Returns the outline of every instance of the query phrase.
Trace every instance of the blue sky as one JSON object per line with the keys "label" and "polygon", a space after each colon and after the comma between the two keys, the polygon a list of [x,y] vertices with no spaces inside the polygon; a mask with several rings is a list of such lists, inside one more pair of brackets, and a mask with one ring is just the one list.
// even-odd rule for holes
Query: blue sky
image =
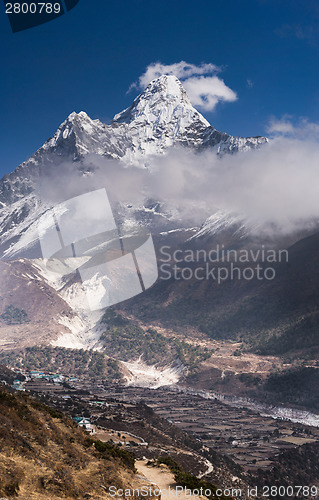
{"label": "blue sky", "polygon": [[317,0],[300,1],[296,0],[199,0],[195,1],[163,0],[80,0],[79,4],[67,14],[54,21],[32,29],[13,34],[3,8],[0,13],[1,69],[0,89],[2,100],[0,110],[1,130],[0,175],[10,172],[44,143],[71,111],[85,110],[91,117],[107,122],[117,113],[129,105],[138,92],[134,90],[127,94],[128,87],[143,74],[149,64],[157,61],[169,65],[183,60],[196,65],[211,63],[223,68],[218,76],[239,96],[235,102],[219,103],[213,111],[202,111],[205,117],[218,129],[236,135],[264,135],[270,119],[290,115],[295,119],[302,117],[318,123],[319,105],[319,7]]}

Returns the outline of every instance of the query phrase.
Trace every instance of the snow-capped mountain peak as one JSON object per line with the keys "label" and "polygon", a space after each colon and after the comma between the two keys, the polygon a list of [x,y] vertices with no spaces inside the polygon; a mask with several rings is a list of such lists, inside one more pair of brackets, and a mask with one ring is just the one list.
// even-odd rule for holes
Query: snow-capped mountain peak
{"label": "snow-capped mountain peak", "polygon": [[218,132],[192,105],[181,82],[173,75],[163,75],[150,83],[144,91],[134,101],[130,107],[115,116],[111,124],[103,124],[99,119],[91,119],[84,111],[72,112],[60,126],[53,136],[28,160],[20,165],[17,169],[0,180],[0,251],[2,255],[12,256],[20,253],[19,241],[23,237],[25,241],[28,235],[28,245],[33,241],[35,220],[41,211],[41,203],[37,196],[36,188],[43,175],[47,172],[50,178],[54,178],[56,166],[74,162],[74,168],[83,173],[81,160],[89,154],[98,155],[104,158],[119,161],[127,167],[131,165],[142,167],[152,165],[152,157],[166,153],[171,147],[182,146],[197,150],[206,148],[213,149],[218,154],[230,153],[241,150],[257,148],[268,140],[265,138],[241,138]]}
{"label": "snow-capped mountain peak", "polygon": [[184,128],[199,120],[205,128],[209,126],[208,121],[193,107],[181,82],[174,75],[163,75],[152,81],[148,86],[133,102],[131,106],[114,117],[113,123],[122,123],[133,124],[142,123],[148,120],[157,127],[164,123],[168,124],[174,121],[178,121]]}
{"label": "snow-capped mountain peak", "polygon": [[72,112],[60,126],[52,138],[49,139],[43,146],[43,151],[51,151],[54,149],[62,150],[59,152],[63,155],[69,154],[75,159],[76,159],[90,152],[94,152],[98,154],[103,154],[104,152],[102,139],[107,130],[107,126],[103,124],[99,119],[93,120],[83,111],[78,112],[80,113]]}
{"label": "snow-capped mountain peak", "polygon": [[175,144],[181,144],[196,148],[202,143],[204,131],[210,127],[208,122],[192,105],[180,81],[174,75],[164,75],[152,81],[144,91],[135,99],[130,107],[115,116],[112,122],[112,126],[120,126],[125,127],[126,133],[133,139],[133,149],[127,151],[124,158],[133,164],[137,156],[141,159],[150,155],[160,154]]}

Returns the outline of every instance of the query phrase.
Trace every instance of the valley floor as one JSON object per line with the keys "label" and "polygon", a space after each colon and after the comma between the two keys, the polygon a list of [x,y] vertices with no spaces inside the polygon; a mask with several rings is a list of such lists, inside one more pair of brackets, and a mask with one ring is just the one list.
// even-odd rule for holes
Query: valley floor
{"label": "valley floor", "polygon": [[[307,443],[319,443],[319,419],[317,419],[317,427],[261,415],[255,411],[246,408],[225,404],[215,399],[206,399],[196,394],[170,387],[154,389],[140,387],[112,385],[95,385],[91,383],[75,382],[71,390],[66,389],[62,386],[41,381],[27,382],[27,389],[47,395],[59,401],[60,408],[69,411],[76,404],[80,403],[88,407],[93,419],[98,421],[102,414],[107,421],[110,429],[123,432],[128,431],[148,441],[147,434],[140,434],[144,431],[133,422],[124,418],[118,421],[115,417],[117,404],[129,406],[143,401],[168,422],[193,436],[203,447],[212,448],[217,452],[228,456],[241,466],[244,470],[253,472],[259,469],[267,470],[272,467],[279,453],[286,450],[290,450]],[[148,454],[149,448],[142,446],[142,453],[146,456],[152,457],[152,453]],[[101,411],[101,405],[104,402],[109,405]],[[94,404],[97,400],[101,404]],[[66,397],[71,399],[62,399]]]}

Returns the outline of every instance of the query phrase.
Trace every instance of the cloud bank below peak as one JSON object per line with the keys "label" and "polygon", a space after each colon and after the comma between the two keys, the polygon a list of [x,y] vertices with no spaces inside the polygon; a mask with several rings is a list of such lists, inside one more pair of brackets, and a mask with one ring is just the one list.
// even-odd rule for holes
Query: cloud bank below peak
{"label": "cloud bank below peak", "polygon": [[238,98],[236,92],[226,85],[225,83],[218,75],[223,69],[211,63],[203,63],[200,65],[196,65],[183,61],[168,65],[158,62],[149,64],[144,73],[139,77],[138,81],[132,84],[129,90],[134,88],[143,89],[153,80],[164,74],[169,75],[175,75],[182,83],[192,104],[203,111],[213,111],[219,102],[235,102]]}
{"label": "cloud bank below peak", "polygon": [[319,123],[311,122],[306,118],[300,118],[295,121],[291,115],[285,114],[279,119],[272,117],[269,122],[266,128],[266,132],[274,138],[277,137],[287,137],[314,141],[319,143]]}

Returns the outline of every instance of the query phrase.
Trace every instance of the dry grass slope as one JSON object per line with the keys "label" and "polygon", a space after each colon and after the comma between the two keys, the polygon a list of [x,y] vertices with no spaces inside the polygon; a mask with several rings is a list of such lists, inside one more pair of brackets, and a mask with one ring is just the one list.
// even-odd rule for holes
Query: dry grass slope
{"label": "dry grass slope", "polygon": [[90,498],[96,500],[108,498],[107,490],[111,484],[119,488],[142,487],[135,474],[133,457],[128,453],[111,446],[104,447],[93,441],[70,419],[26,395],[14,395],[0,387],[0,497],[25,499],[48,500]]}

